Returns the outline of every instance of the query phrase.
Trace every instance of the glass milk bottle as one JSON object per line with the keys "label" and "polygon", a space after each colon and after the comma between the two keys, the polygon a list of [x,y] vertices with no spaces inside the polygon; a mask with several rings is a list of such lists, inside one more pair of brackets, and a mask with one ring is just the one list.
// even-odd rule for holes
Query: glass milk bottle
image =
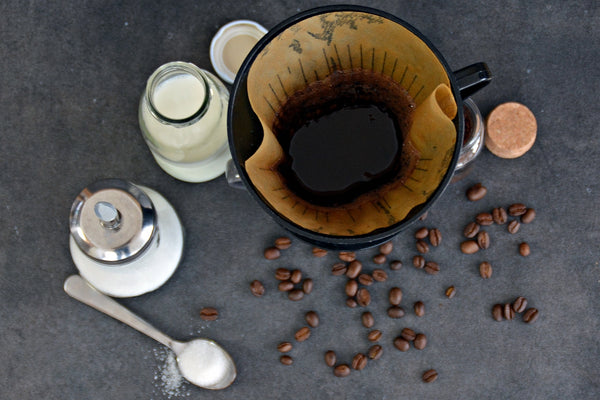
{"label": "glass milk bottle", "polygon": [[216,178],[224,172],[227,161],[230,157],[227,139],[227,106],[229,98],[228,90],[214,75],[190,63],[182,62],[171,62],[158,68],[149,78],[139,106],[139,124],[145,140],[159,166],[170,175],[180,180],[190,182],[203,182]]}

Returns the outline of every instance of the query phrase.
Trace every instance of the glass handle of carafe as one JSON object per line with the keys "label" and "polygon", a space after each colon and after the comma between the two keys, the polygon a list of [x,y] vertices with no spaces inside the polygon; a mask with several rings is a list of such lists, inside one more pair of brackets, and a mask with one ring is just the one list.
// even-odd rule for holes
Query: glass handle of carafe
{"label": "glass handle of carafe", "polygon": [[233,160],[229,159],[226,164],[225,175],[229,186],[238,189],[246,189],[241,178],[238,170]]}
{"label": "glass handle of carafe", "polygon": [[453,73],[458,85],[461,97],[465,99],[469,97],[490,83],[492,79],[492,75],[486,63],[480,62],[465,67],[458,70]]}

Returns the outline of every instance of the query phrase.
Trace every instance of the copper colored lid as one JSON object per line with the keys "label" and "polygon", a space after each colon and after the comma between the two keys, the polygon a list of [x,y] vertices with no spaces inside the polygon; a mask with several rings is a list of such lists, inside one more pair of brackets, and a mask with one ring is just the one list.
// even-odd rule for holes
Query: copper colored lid
{"label": "copper colored lid", "polygon": [[502,158],[517,158],[524,154],[531,148],[535,141],[537,132],[537,124],[536,119],[532,112],[524,105],[516,102],[509,102],[497,106],[488,116],[486,122],[486,138],[485,143],[487,148],[495,155]]}

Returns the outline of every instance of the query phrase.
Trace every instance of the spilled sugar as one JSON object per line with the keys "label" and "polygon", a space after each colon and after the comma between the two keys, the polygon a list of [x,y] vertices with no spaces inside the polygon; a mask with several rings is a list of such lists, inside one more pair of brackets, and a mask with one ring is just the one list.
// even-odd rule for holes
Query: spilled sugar
{"label": "spilled sugar", "polygon": [[154,382],[155,386],[166,398],[170,399],[176,397],[189,397],[191,394],[187,383],[179,371],[175,354],[171,351],[165,348],[160,348],[158,349],[153,349],[153,354],[158,363],[158,368],[155,372],[154,377]]}

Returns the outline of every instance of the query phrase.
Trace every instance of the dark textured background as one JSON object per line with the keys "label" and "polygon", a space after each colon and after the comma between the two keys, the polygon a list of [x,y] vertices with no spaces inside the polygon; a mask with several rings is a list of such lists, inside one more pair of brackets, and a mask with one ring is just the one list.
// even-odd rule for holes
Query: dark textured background
{"label": "dark textured background", "polygon": [[[25,1],[8,0],[0,3],[0,224],[0,399],[160,399],[168,397],[160,383],[162,346],[123,325],[71,299],[62,290],[63,279],[76,271],[68,250],[68,214],[72,202],[81,189],[99,178],[120,177],[155,188],[174,204],[187,229],[185,257],[173,278],[158,291],[122,302],[172,336],[184,339],[203,334],[223,344],[237,361],[239,377],[229,389],[215,393],[185,385],[180,392],[190,398],[255,398],[588,399],[600,398],[600,265],[599,107],[600,13],[597,1],[526,1],[480,2],[464,1],[373,1],[368,4],[392,13],[411,23],[431,39],[454,69],[485,60],[495,76],[492,84],[473,97],[485,115],[497,104],[513,100],[526,104],[538,118],[538,138],[532,150],[517,160],[502,160],[484,151],[467,177],[449,187],[422,225],[440,227],[444,243],[428,256],[441,264],[442,273],[431,277],[409,266],[414,253],[413,227],[395,238],[394,258],[403,259],[406,266],[372,289],[376,326],[384,331],[384,357],[346,379],[336,379],[322,361],[323,351],[332,348],[347,362],[355,352],[367,350],[366,332],[357,318],[363,310],[344,307],[343,278],[331,277],[329,270],[337,256],[331,252],[324,260],[311,257],[311,246],[297,240],[279,261],[266,262],[261,251],[283,232],[245,192],[229,188],[223,177],[208,183],[192,185],[176,181],[158,169],[142,139],[137,122],[137,102],[150,72],[167,61],[186,60],[212,71],[208,55],[210,40],[219,27],[233,19],[253,19],[269,28],[297,12],[323,3],[316,1]],[[465,257],[458,249],[462,228],[476,213],[519,200],[539,210],[537,219],[512,237],[500,227],[491,227],[492,247],[484,253]],[[316,281],[314,293],[294,304],[277,292],[272,271],[280,266],[300,268]],[[318,310],[322,321],[309,340],[295,347],[293,367],[279,365],[276,343],[291,339],[307,309]],[[541,311],[536,324],[492,321],[489,310],[494,303],[511,301],[520,294]],[[427,304],[427,315],[419,320],[411,313],[399,321],[385,318],[387,289],[396,284],[404,289],[407,309],[419,298]],[[423,351],[397,352],[390,343],[405,325],[428,334],[430,345]],[[467,203],[464,189],[481,180],[488,188],[488,196],[479,203]],[[261,300],[251,296],[247,285],[252,279],[263,279],[268,292]],[[220,319],[204,323],[196,313],[205,304],[219,308]],[[493,279],[482,281],[476,265],[486,258],[494,267]],[[439,380],[429,385],[420,382],[421,373],[430,367],[439,370]],[[517,244],[525,239],[533,252],[527,259],[517,255]],[[457,287],[457,296],[448,301],[442,293],[450,283]],[[370,270],[373,249],[358,253]]]}

